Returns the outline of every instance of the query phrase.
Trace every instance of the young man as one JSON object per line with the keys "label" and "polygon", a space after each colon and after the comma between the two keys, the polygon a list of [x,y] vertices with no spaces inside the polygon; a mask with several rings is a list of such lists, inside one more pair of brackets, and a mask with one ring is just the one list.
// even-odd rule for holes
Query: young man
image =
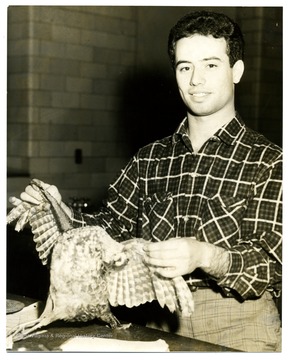
{"label": "young man", "polygon": [[[234,90],[244,71],[243,54],[243,38],[238,25],[224,15],[202,11],[189,14],[180,19],[170,32],[168,47],[180,94],[187,109],[187,116],[181,123],[173,135],[153,143],[139,150],[109,189],[107,202],[97,215],[73,214],[67,209],[78,226],[97,224],[105,228],[113,238],[120,241],[136,237],[149,240],[146,250],[146,262],[164,277],[183,275],[194,293],[195,305],[194,315],[188,318],[175,313],[171,316],[159,309],[157,322],[159,327],[170,331],[170,321],[177,321],[175,333],[246,351],[280,351],[280,320],[273,298],[280,295],[281,290],[282,172],[282,150],[259,134],[247,128],[240,116],[235,110]],[[21,196],[22,200],[33,202],[39,195],[29,186]],[[61,196],[53,185],[50,190],[61,200]]]}

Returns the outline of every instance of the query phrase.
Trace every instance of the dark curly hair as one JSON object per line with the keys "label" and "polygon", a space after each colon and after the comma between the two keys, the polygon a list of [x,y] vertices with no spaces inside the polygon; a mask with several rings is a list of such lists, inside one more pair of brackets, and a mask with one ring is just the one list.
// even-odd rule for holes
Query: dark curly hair
{"label": "dark curly hair", "polygon": [[226,15],[209,11],[198,11],[189,13],[182,17],[170,31],[168,41],[168,54],[174,70],[175,68],[175,46],[177,41],[183,38],[198,34],[206,36],[211,35],[216,38],[225,38],[227,45],[227,53],[230,65],[232,68],[236,61],[244,59],[244,39],[241,31],[238,25],[227,16]]}

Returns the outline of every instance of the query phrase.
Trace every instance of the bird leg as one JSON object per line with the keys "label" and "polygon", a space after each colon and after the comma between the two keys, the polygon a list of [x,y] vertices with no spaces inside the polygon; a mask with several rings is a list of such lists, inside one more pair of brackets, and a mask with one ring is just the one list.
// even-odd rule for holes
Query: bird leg
{"label": "bird leg", "polygon": [[131,323],[123,324],[111,313],[107,313],[99,318],[109,324],[112,329],[117,330],[121,330],[128,329],[131,325]]}
{"label": "bird leg", "polygon": [[41,328],[51,323],[56,320],[57,320],[53,313],[53,306],[52,301],[50,295],[47,300],[45,308],[43,312],[39,318],[19,325],[10,330],[7,334],[6,337],[12,337],[13,342],[19,341],[24,339],[28,337],[28,335],[32,333],[36,330]]}

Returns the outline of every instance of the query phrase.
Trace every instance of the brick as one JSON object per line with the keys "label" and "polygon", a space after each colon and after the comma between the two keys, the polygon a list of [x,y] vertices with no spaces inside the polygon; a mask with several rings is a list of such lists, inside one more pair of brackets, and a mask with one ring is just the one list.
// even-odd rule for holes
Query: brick
{"label": "brick", "polygon": [[31,25],[29,29],[29,37],[40,40],[48,40],[48,41],[53,39],[52,34],[52,30],[50,24],[38,23],[34,21],[35,22],[31,22]]}
{"label": "brick", "polygon": [[48,91],[36,90],[38,91],[30,91],[30,93],[29,102],[31,106],[37,106],[35,107],[42,106],[51,106],[52,99],[51,98],[51,93]]}
{"label": "brick", "polygon": [[54,108],[48,107],[50,108],[41,108],[40,110],[39,121],[44,123],[49,122],[53,124],[57,124],[78,125],[81,118],[81,124],[83,125],[87,124],[91,124],[93,115],[91,110],[81,109],[68,109]]}
{"label": "brick", "polygon": [[110,17],[120,18],[125,19],[133,19],[135,15],[136,9],[134,6],[97,6],[93,7],[88,7],[88,11],[97,14],[104,15]]}
{"label": "brick", "polygon": [[38,141],[34,141],[33,139],[29,141],[28,150],[28,155],[31,157],[35,157],[33,158],[37,157],[38,159],[40,151],[39,150],[39,144],[42,143]]}
{"label": "brick", "polygon": [[133,19],[132,21],[128,21],[124,20],[121,21],[121,32],[125,35],[132,36],[136,36],[137,30],[137,24],[135,20]]}
{"label": "brick", "polygon": [[81,108],[90,109],[106,109],[107,107],[107,103],[106,98],[105,96],[95,95],[91,95],[81,94],[80,97],[80,106]]}
{"label": "brick", "polygon": [[93,60],[93,61],[98,63],[113,64],[119,64],[121,59],[121,54],[119,50],[95,47],[94,49]]}
{"label": "brick", "polygon": [[81,33],[81,38],[82,43],[89,44],[89,45],[99,47],[113,49],[118,49],[133,50],[134,46],[134,41],[133,37],[128,37],[123,35],[115,34],[103,33],[103,32],[83,30]]}
{"label": "brick", "polygon": [[119,88],[118,90],[119,84],[118,82],[114,80],[104,79],[98,79],[93,81],[93,93],[98,94],[110,95],[114,95],[119,93]]}
{"label": "brick", "polygon": [[59,58],[63,59],[65,57],[66,53],[66,47],[65,43],[57,43],[53,41],[41,41],[40,48],[40,54],[41,56],[45,56],[53,58]]}
{"label": "brick", "polygon": [[15,40],[24,39],[29,37],[29,27],[28,23],[23,22],[19,23],[11,23],[10,21],[9,26],[9,31],[7,32],[8,40],[8,41]]}
{"label": "brick", "polygon": [[51,141],[39,141],[39,156],[41,157],[58,158],[56,157],[70,156],[70,154],[65,153],[65,145],[63,142],[59,141],[55,141],[49,140]]}
{"label": "brick", "polygon": [[127,146],[127,143],[123,143],[118,141],[110,142],[106,142],[96,141],[92,143],[92,154],[94,154],[101,157],[101,156],[106,157],[116,157],[116,156],[128,158],[129,153]]}
{"label": "brick", "polygon": [[[86,190],[89,186],[91,182],[91,173],[77,173],[77,172],[72,175],[74,176],[66,176],[63,180],[63,188],[74,189],[74,196],[81,196],[85,197],[86,191]],[[77,169],[77,166],[75,166],[75,169]]]}
{"label": "brick", "polygon": [[43,90],[52,90],[63,91],[65,88],[65,78],[64,76],[60,76],[49,74],[44,74],[40,76],[40,88]]}
{"label": "brick", "polygon": [[68,25],[72,25],[77,23],[77,14],[73,14],[72,12],[66,10],[60,6],[35,6],[34,9],[34,15],[35,21],[40,21],[44,23],[57,24],[63,25],[64,24]]}
{"label": "brick", "polygon": [[91,93],[92,91],[92,80],[90,79],[74,77],[67,77],[66,80],[66,90],[70,92],[87,93]]}
{"label": "brick", "polygon": [[[29,172],[29,166],[28,159],[26,156],[26,154],[22,155],[24,156],[16,156],[16,157],[12,155],[7,157],[7,163],[9,164],[7,170],[8,176],[21,176],[24,174],[28,174]],[[23,188],[21,188],[21,191],[23,191]],[[14,195],[15,197],[15,193],[11,195]]]}
{"label": "brick", "polygon": [[8,19],[9,23],[24,23],[29,21],[30,19],[30,8],[27,6],[9,6],[7,9]]}
{"label": "brick", "polygon": [[28,148],[28,140],[18,140],[16,136],[16,139],[10,139],[10,140],[7,144],[7,154],[10,156],[18,156],[23,157],[27,156]]}
{"label": "brick", "polygon": [[22,107],[30,105],[28,91],[24,90],[12,90],[8,92],[7,96],[8,106],[12,106],[12,103],[14,107],[18,107],[18,106]]}
{"label": "brick", "polygon": [[65,56],[69,59],[73,59],[82,61],[86,61],[89,62],[93,60],[93,51],[92,47],[88,46],[87,44],[83,45],[66,44]]}
{"label": "brick", "polygon": [[34,56],[29,58],[29,62],[28,67],[27,66],[29,72],[38,73],[44,74],[49,73],[50,69],[50,60],[48,57],[38,56]]}
{"label": "brick", "polygon": [[40,46],[39,41],[30,39],[20,39],[16,40],[9,40],[7,50],[8,56],[20,56],[24,55],[27,56],[39,55],[40,50]]}
{"label": "brick", "polygon": [[80,75],[83,77],[87,77],[91,79],[100,78],[106,78],[107,74],[107,69],[106,64],[100,64],[96,63],[92,62],[94,63],[81,63],[80,66]]}
{"label": "brick", "polygon": [[76,163],[75,165],[72,157],[67,158],[63,157],[59,158],[49,159],[49,172],[56,174],[59,173],[64,173],[68,176],[70,175],[68,174],[73,174],[77,172],[77,168]]}
{"label": "brick", "polygon": [[87,174],[94,172],[104,172],[105,170],[106,165],[105,162],[105,158],[97,157],[88,157],[84,155],[83,158],[82,162],[81,164],[77,164],[77,171],[80,173],[89,173]]}
{"label": "brick", "polygon": [[11,74],[8,78],[8,89],[38,89],[39,87],[39,75],[35,74],[29,74],[25,73],[27,74]]}
{"label": "brick", "polygon": [[45,173],[49,172],[50,168],[49,167],[49,162],[50,162],[49,158],[33,157],[31,157],[30,160],[30,170],[31,172],[36,174]]}
{"label": "brick", "polygon": [[23,126],[27,126],[28,119],[38,119],[39,112],[39,108],[23,107],[19,107],[21,106],[16,107],[12,106],[14,107],[8,107],[7,110],[7,117],[12,120],[7,121],[9,122],[8,130],[13,123],[22,123],[26,124]]}
{"label": "brick", "polygon": [[29,58],[26,56],[8,56],[7,66],[8,68],[8,76],[10,76],[10,74],[27,72],[29,68]]}
{"label": "brick", "polygon": [[63,124],[54,124],[50,126],[49,133],[50,138],[54,140],[55,141],[70,141],[74,140],[74,141],[78,140],[78,127],[69,125],[68,126]]}
{"label": "brick", "polygon": [[[81,124],[77,128],[77,136],[76,138],[80,140],[90,141],[94,141],[95,139],[95,132],[99,131],[98,130],[95,126],[85,126]],[[93,151],[92,153],[94,153]]]}
{"label": "brick", "polygon": [[117,124],[118,120],[117,113],[113,112],[110,112],[102,110],[94,110],[93,113],[93,122],[97,128],[101,127],[102,126],[108,126],[112,128],[114,128]]}
{"label": "brick", "polygon": [[53,74],[67,75],[78,76],[80,73],[80,63],[78,60],[72,59],[50,59],[50,65],[49,72]]}
{"label": "brick", "polygon": [[7,140],[18,141],[24,140],[24,142],[27,142],[28,138],[28,132],[29,130],[27,124],[21,123],[9,123],[9,125],[7,129]]}
{"label": "brick", "polygon": [[79,44],[80,42],[80,30],[74,28],[61,25],[52,24],[51,29],[52,36],[52,40],[57,42],[75,44]]}
{"label": "brick", "polygon": [[33,141],[44,140],[49,140],[50,136],[50,131],[49,133],[50,127],[49,125],[41,124],[42,125],[36,124],[31,124],[30,127],[29,133],[31,137],[32,140],[33,138]]}
{"label": "brick", "polygon": [[[133,21],[125,19],[110,17],[101,15],[95,15],[94,18],[94,25],[92,29],[94,30],[98,30],[98,31],[110,33],[127,35],[131,36],[136,34],[136,25],[135,21]],[[85,25],[84,29],[85,28],[89,29]]]}
{"label": "brick", "polygon": [[52,95],[52,105],[53,107],[66,108],[78,108],[80,105],[80,100],[79,95],[74,93],[58,92],[53,92]]}

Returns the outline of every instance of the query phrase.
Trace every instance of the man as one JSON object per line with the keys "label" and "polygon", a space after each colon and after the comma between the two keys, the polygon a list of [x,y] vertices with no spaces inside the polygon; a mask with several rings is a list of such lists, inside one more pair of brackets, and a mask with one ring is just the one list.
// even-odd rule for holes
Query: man
{"label": "man", "polygon": [[[243,38],[238,25],[224,15],[203,11],[187,14],[170,31],[168,49],[181,97],[187,109],[187,115],[173,135],[144,147],[134,156],[114,183],[109,187],[106,205],[95,215],[73,213],[62,201],[57,189],[52,185],[50,189],[78,226],[97,224],[105,228],[113,238],[120,241],[135,237],[141,237],[149,241],[146,250],[146,262],[164,277],[184,276],[194,294],[195,312],[189,319],[177,314],[170,316],[159,308],[156,324],[149,324],[171,331],[170,322],[176,321],[175,333],[246,351],[280,351],[280,320],[273,298],[281,294],[282,205],[281,201],[282,153],[280,148],[247,127],[235,109],[234,98],[235,85],[240,81],[244,70],[243,55]],[[22,200],[37,202],[38,194],[29,186],[21,196]]]}

